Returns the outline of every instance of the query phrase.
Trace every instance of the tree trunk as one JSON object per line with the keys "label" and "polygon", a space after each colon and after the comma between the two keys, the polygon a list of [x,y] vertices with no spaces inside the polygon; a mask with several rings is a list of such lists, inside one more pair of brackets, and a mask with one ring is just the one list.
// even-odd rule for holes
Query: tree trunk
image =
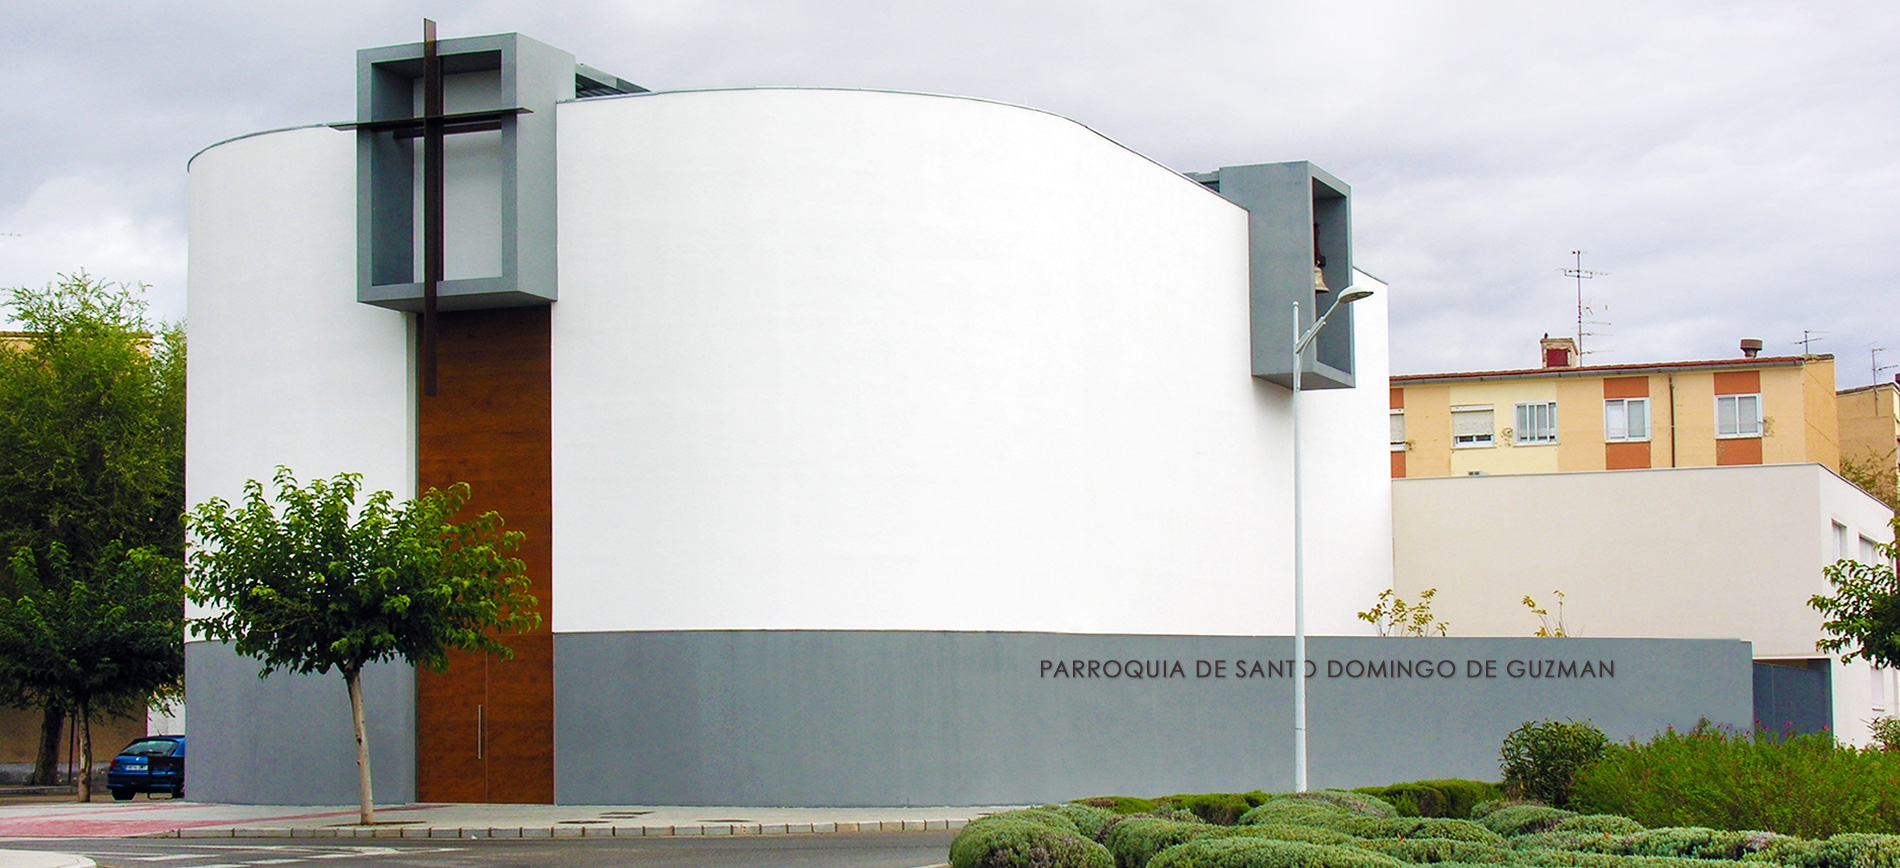
{"label": "tree trunk", "polygon": [[91,802],[93,777],[92,746],[90,728],[90,710],[89,701],[82,699],[78,704],[73,723],[78,732],[80,749],[76,802]]}
{"label": "tree trunk", "polygon": [[356,759],[359,771],[359,823],[363,825],[373,825],[374,813],[369,750],[367,740],[360,668],[343,670],[351,702],[356,752]]}
{"label": "tree trunk", "polygon": [[58,784],[58,770],[61,738],[65,720],[64,711],[50,705],[44,708],[40,739],[31,784],[43,786],[52,786]]}

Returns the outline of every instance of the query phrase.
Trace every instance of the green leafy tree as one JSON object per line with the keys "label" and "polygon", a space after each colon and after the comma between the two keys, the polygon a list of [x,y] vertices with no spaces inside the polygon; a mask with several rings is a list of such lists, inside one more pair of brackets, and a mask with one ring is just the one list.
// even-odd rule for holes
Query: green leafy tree
{"label": "green leafy tree", "polygon": [[[1827,636],[1816,643],[1817,650],[1840,654],[1843,663],[1858,658],[1883,667],[1900,667],[1900,583],[1895,582],[1894,557],[1900,553],[1900,543],[1888,543],[1877,547],[1882,562],[1868,565],[1852,559],[1842,559],[1824,569],[1824,575],[1836,592],[1833,596],[1813,595],[1808,603],[1827,618],[1821,626]],[[1900,517],[1895,517],[1890,526],[1900,534]]]}
{"label": "green leafy tree", "polygon": [[[182,556],[185,401],[185,342],[182,328],[148,321],[141,286],[98,281],[81,271],[40,288],[12,288],[1,305],[18,330],[0,337],[0,560],[12,559],[24,547],[36,561],[47,562],[56,543],[77,573],[108,566],[107,553],[147,548],[174,558]],[[41,736],[34,782],[53,784],[61,730],[70,708],[58,696],[0,676],[0,703],[42,710]],[[18,601],[24,592],[15,577],[0,570],[0,597]],[[58,576],[46,576],[37,593],[63,593]]]}
{"label": "green leafy tree", "polygon": [[1892,509],[1900,510],[1900,466],[1896,465],[1895,450],[1889,450],[1883,455],[1866,455],[1862,458],[1843,454],[1840,461],[1840,472],[1842,477],[1853,483]]}
{"label": "green leafy tree", "polygon": [[1589,721],[1548,721],[1527,722],[1508,734],[1500,749],[1500,767],[1507,793],[1517,797],[1528,797],[1558,808],[1568,808],[1578,772],[1603,759],[1609,743],[1606,735]]}
{"label": "green leafy tree", "polygon": [[110,543],[90,564],[71,559],[62,543],[52,542],[43,561],[28,547],[18,548],[11,562],[11,577],[22,592],[16,599],[0,598],[0,675],[36,696],[71,711],[79,741],[80,763],[77,799],[90,802],[93,752],[90,723],[103,713],[126,715],[142,712],[150,695],[179,683],[183,675],[184,586],[180,561],[151,547],[125,551]]}
{"label": "green leafy tree", "polygon": [[191,622],[195,633],[232,643],[238,653],[263,660],[260,678],[277,671],[342,675],[350,697],[359,776],[360,823],[375,822],[361,675],[366,664],[399,659],[440,670],[447,669],[449,650],[486,651],[507,660],[513,652],[495,637],[498,630],[528,631],[541,623],[521,560],[508,554],[519,547],[523,534],[504,530],[503,517],[491,511],[459,523],[454,520],[468,502],[469,487],[462,483],[395,505],[390,491],[375,491],[358,505],[362,477],[348,473],[300,487],[289,469],[280,467],[275,476],[275,504],[256,479],[246,483],[241,505],[214,498],[198,506],[186,519],[193,539],[188,594],[194,602],[213,608],[215,613]]}

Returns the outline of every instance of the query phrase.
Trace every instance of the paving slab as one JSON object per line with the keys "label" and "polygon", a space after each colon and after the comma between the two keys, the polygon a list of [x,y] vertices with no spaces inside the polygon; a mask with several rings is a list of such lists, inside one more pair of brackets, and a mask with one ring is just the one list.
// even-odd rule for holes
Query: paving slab
{"label": "paving slab", "polygon": [[680,837],[900,832],[960,828],[973,819],[1014,806],[955,807],[803,808],[713,806],[412,804],[377,807],[377,825],[356,825],[357,810],[350,806],[273,806],[208,804],[181,800],[137,800],[123,803],[112,802],[0,805],[0,837],[358,838],[457,838]]}

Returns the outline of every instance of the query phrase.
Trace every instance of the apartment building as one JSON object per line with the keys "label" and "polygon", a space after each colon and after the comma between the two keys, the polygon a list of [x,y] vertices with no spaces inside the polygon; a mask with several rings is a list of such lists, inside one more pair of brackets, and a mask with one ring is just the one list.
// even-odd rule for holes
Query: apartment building
{"label": "apartment building", "polygon": [[[1593,366],[1581,366],[1573,339],[1545,337],[1541,343],[1543,367],[1533,369],[1392,376],[1390,394],[1391,476],[1398,478],[1795,463],[1816,463],[1839,471],[1842,441],[1834,387],[1834,359],[1829,355],[1759,357],[1760,341],[1743,341],[1743,357],[1734,359]],[[1886,441],[1891,449],[1896,430],[1889,428]]]}
{"label": "apartment building", "polygon": [[1892,469],[1900,459],[1900,409],[1900,386],[1893,381],[1844,390],[1838,392],[1838,410],[1841,456],[1870,468],[1882,464]]}

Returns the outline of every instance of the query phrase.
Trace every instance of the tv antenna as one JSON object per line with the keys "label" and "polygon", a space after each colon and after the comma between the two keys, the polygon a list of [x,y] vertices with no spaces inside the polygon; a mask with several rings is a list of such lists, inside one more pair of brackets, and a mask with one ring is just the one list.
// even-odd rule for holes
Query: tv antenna
{"label": "tv antenna", "polygon": [[1826,339],[1822,336],[1832,333],[1824,330],[1813,330],[1803,329],[1803,338],[1799,341],[1795,342],[1802,346],[1802,355],[1811,355],[1811,343]]}
{"label": "tv antenna", "polygon": [[[1608,322],[1588,319],[1596,313],[1594,306],[1586,305],[1581,289],[1583,280],[1609,275],[1609,272],[1584,269],[1581,263],[1581,256],[1589,251],[1577,249],[1569,252],[1575,257],[1575,266],[1560,269],[1564,275],[1573,279],[1576,285],[1576,342],[1579,359],[1588,352],[1584,348],[1584,338],[1588,336],[1593,337],[1603,335],[1585,331],[1585,325],[1608,325]],[[1608,309],[1607,303],[1603,308]]]}
{"label": "tv antenna", "polygon": [[1870,364],[1872,381],[1878,384],[1882,371],[1900,368],[1900,363],[1892,364],[1883,366],[1879,364],[1878,359],[1879,354],[1888,348],[1876,346],[1870,349]]}

